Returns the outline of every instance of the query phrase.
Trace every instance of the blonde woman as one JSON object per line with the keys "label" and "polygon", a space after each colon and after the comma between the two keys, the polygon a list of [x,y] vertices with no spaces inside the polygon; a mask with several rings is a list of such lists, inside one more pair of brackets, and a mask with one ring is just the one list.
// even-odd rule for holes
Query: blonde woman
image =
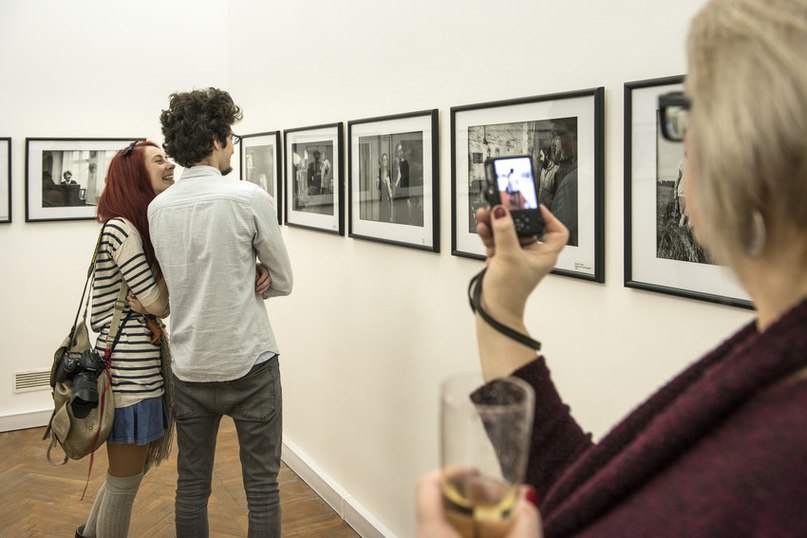
{"label": "blonde woman", "polygon": [[[694,19],[688,38],[689,71],[683,96],[670,96],[661,103],[667,138],[686,140],[686,206],[695,237],[718,260],[731,268],[754,302],[758,317],[660,389],[596,445],[572,416],[552,383],[548,359],[502,334],[477,316],[477,331],[483,370],[488,379],[512,374],[532,384],[537,395],[534,428],[527,481],[538,494],[541,522],[531,505],[522,501],[511,536],[654,536],[804,536],[807,531],[807,432],[804,415],[807,405],[807,63],[807,0],[710,0]],[[566,242],[567,229],[545,209],[546,231],[543,242],[520,246],[506,207],[478,212],[478,230],[489,253],[481,304],[495,320],[526,334],[523,313],[528,294],[553,267]],[[432,475],[421,480],[418,506],[421,536],[457,536],[441,516],[438,476]]]}

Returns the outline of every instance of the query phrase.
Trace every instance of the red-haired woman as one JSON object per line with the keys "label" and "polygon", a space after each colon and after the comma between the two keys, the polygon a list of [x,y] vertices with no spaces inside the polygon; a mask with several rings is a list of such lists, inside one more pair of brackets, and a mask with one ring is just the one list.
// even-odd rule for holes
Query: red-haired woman
{"label": "red-haired woman", "polygon": [[[115,416],[111,433],[107,441],[109,467],[107,477],[96,498],[86,523],[77,530],[76,536],[127,536],[133,502],[141,482],[150,448],[154,451],[160,447],[159,440],[171,441],[165,434],[170,422],[163,401],[164,383],[161,371],[161,347],[146,324],[150,316],[165,317],[168,313],[168,296],[149,236],[146,208],[155,197],[174,183],[173,174],[175,166],[156,143],[139,139],[117,153],[110,162],[104,191],[98,203],[97,217],[104,225],[95,265],[91,323],[92,329],[99,334],[96,345],[101,355],[106,347],[115,305],[124,283],[129,288],[129,298],[122,311],[118,338],[111,354],[112,389],[114,396]],[[162,455],[168,452],[163,446]]]}

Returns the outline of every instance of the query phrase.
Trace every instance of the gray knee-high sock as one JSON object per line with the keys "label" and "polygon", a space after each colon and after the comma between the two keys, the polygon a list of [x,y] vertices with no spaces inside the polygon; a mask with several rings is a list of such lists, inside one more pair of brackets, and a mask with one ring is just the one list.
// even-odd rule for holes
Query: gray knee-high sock
{"label": "gray knee-high sock", "polygon": [[144,473],[126,477],[118,477],[107,475],[104,496],[98,512],[96,528],[96,535],[100,538],[126,538],[130,522],[133,503]]}
{"label": "gray knee-high sock", "polygon": [[81,534],[83,537],[92,538],[96,537],[96,525],[98,513],[101,503],[102,503],[106,487],[106,482],[104,482],[99,490],[97,494],[90,512],[87,521],[83,527]]}

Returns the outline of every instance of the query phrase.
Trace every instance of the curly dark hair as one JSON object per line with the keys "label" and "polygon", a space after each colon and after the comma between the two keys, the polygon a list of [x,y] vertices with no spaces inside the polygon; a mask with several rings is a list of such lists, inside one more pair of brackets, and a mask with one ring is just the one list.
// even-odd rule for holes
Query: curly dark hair
{"label": "curly dark hair", "polygon": [[187,168],[207,157],[213,152],[215,140],[219,140],[226,148],[227,138],[231,131],[231,125],[242,119],[242,111],[233,101],[228,92],[215,88],[209,88],[183,92],[174,93],[169,96],[169,108],[161,112],[160,118],[166,154],[182,166]]}

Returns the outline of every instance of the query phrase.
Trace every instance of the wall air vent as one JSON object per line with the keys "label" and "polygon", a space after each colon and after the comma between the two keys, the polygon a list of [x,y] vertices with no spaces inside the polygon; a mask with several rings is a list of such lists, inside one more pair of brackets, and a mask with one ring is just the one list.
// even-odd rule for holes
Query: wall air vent
{"label": "wall air vent", "polygon": [[32,370],[14,373],[14,393],[18,393],[50,389],[50,369],[40,369],[38,370]]}

